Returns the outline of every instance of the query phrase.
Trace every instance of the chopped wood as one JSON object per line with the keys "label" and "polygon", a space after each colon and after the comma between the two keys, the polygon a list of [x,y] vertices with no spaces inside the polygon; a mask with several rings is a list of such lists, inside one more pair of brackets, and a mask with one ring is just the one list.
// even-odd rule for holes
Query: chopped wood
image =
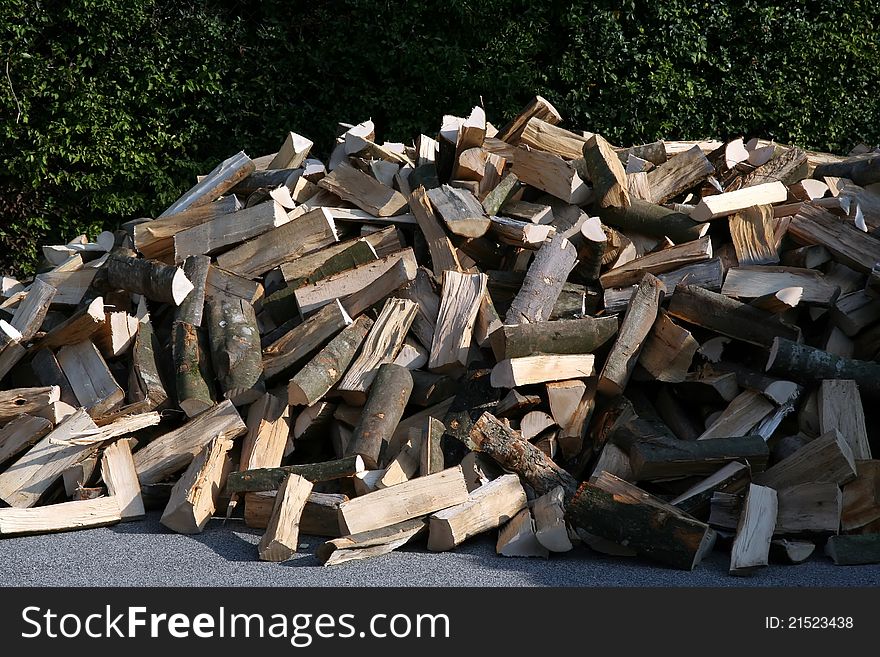
{"label": "chopped wood", "polygon": [[770,374],[806,384],[811,384],[820,379],[847,379],[854,380],[862,394],[872,399],[880,399],[880,365],[872,361],[863,361],[840,357],[822,350],[783,338],[774,338],[765,370]]}
{"label": "chopped wood", "polygon": [[106,447],[103,453],[101,464],[101,474],[107,486],[109,495],[116,499],[119,508],[120,518],[123,521],[138,519],[145,515],[144,505],[141,496],[141,489],[131,451],[131,444],[129,440],[123,439],[117,441]]}
{"label": "chopped wood", "polygon": [[172,489],[171,496],[160,520],[163,525],[175,532],[186,534],[193,534],[202,532],[215,511],[220,491],[223,486],[224,473],[228,466],[228,453],[232,446],[232,440],[219,435],[209,440],[192,461],[187,469]]}
{"label": "chopped wood", "polygon": [[597,204],[601,207],[627,207],[630,203],[626,173],[620,160],[606,140],[601,135],[595,134],[584,143],[583,152],[586,168],[593,186]]}
{"label": "chopped wood", "polygon": [[536,557],[547,558],[550,552],[538,541],[537,536],[535,522],[528,508],[524,508],[500,530],[496,546],[496,552],[502,556],[513,557]]}
{"label": "chopped wood", "polygon": [[491,379],[491,386],[498,388],[513,388],[518,386],[577,378],[586,378],[595,374],[595,356],[588,354],[577,354],[559,355],[549,354],[506,359],[497,363],[492,370]]}
{"label": "chopped wood", "polygon": [[690,216],[694,221],[703,222],[727,216],[754,206],[777,203],[787,200],[787,189],[783,183],[777,181],[752,186],[703,198],[691,213]]}
{"label": "chopped wood", "polygon": [[758,392],[748,390],[739,394],[710,426],[699,436],[698,440],[713,438],[747,435],[756,425],[775,409],[775,405]]}
{"label": "chopped wood", "polygon": [[871,533],[869,534],[838,536],[833,536],[828,539],[825,548],[825,553],[833,560],[836,565],[856,565],[880,563],[880,533]]}
{"label": "chopped wood", "polygon": [[564,491],[562,487],[557,487],[535,500],[531,508],[535,523],[535,530],[537,541],[551,552],[566,552],[571,550],[573,546],[570,540],[564,518],[565,511],[564,506]]}
{"label": "chopped wood", "polygon": [[659,274],[698,262],[709,260],[713,257],[712,247],[710,238],[706,237],[694,241],[688,242],[637,258],[621,266],[612,268],[601,276],[599,280],[603,288],[618,287],[635,284],[640,281],[644,273]]}
{"label": "chopped wood", "polygon": [[11,326],[21,334],[18,338],[21,342],[28,342],[39,330],[58,291],[55,287],[41,279],[37,278],[30,287],[24,298],[18,306],[10,322]]}
{"label": "chopped wood", "polygon": [[626,386],[635,366],[644,342],[656,320],[660,304],[665,288],[662,282],[649,273],[645,273],[641,281],[633,293],[614,345],[605,362],[598,379],[598,391],[605,396],[620,394]]}
{"label": "chopped wood", "polygon": [[469,538],[498,527],[512,519],[526,504],[526,494],[517,475],[509,473],[479,487],[470,493],[466,501],[447,509],[439,511],[430,516],[429,523],[428,549],[434,551],[448,551],[459,545]]}
{"label": "chopped wood", "polygon": [[777,489],[786,488],[806,481],[844,484],[856,477],[856,463],[849,445],[837,429],[833,429],[808,443],[786,458],[754,477],[755,483]]}
{"label": "chopped wood", "polygon": [[62,347],[57,354],[58,361],[80,405],[88,410],[93,417],[99,417],[112,411],[124,402],[125,393],[113,377],[106,363],[93,343],[89,340]]}
{"label": "chopped wood", "polygon": [[274,200],[255,205],[231,214],[218,216],[212,220],[174,234],[174,261],[181,264],[190,255],[212,255],[224,248],[258,236],[273,229],[288,223],[289,219],[284,207]]}
{"label": "chopped wood", "polygon": [[545,321],[550,319],[551,312],[558,299],[567,278],[576,263],[577,252],[569,240],[560,234],[557,234],[539,249],[529,268],[522,286],[510,306],[505,317],[505,324],[515,324]]}
{"label": "chopped wood", "polygon": [[777,518],[777,492],[771,488],[752,484],[749,487],[731,552],[729,572],[734,575],[746,575],[761,567],[768,566],[770,545]]}
{"label": "chopped wood", "polygon": [[280,562],[289,559],[298,549],[299,526],[300,520],[312,488],[312,483],[300,476],[293,474],[289,474],[279,488],[276,496],[272,514],[265,532],[258,546],[259,558],[264,561]]}
{"label": "chopped wood", "polygon": [[519,137],[519,143],[527,145],[532,148],[554,154],[569,160],[577,159],[583,156],[583,149],[588,140],[584,137],[559,127],[552,123],[537,117],[532,117],[526,123]]}
{"label": "chopped wood", "polygon": [[870,272],[876,262],[880,262],[880,241],[873,238],[867,238],[861,230],[843,221],[826,210],[809,204],[804,204],[796,215],[792,218],[787,230],[788,235],[800,243],[814,245],[818,244],[824,246],[832,255],[834,259],[861,272]]}
{"label": "chopped wood", "polygon": [[193,208],[209,204],[221,196],[254,171],[256,167],[252,160],[242,151],[222,162],[160,215],[161,218]]}
{"label": "chopped wood", "polygon": [[23,413],[7,423],[0,429],[0,466],[30,447],[52,430],[53,423],[44,418]]}
{"label": "chopped wood", "polygon": [[880,461],[870,460],[856,461],[857,477],[842,487],[842,510],[840,520],[841,529],[846,532],[852,531],[875,523],[880,517]]}
{"label": "chopped wood", "polygon": [[627,482],[604,472],[593,482],[583,482],[566,509],[566,518],[569,523],[601,537],[634,549],[644,556],[680,569],[692,570],[713,547],[716,533],[707,525]]}
{"label": "chopped wood", "polygon": [[591,192],[572,165],[562,158],[554,154],[526,147],[519,147],[514,150],[512,171],[522,182],[538,189],[566,202],[576,205],[587,201],[590,197]]}
{"label": "chopped wood", "polygon": [[266,169],[295,169],[302,166],[308,156],[310,150],[314,145],[312,141],[294,132],[289,132],[285,137],[279,150],[268,164]]}
{"label": "chopped wood", "polygon": [[336,480],[357,475],[365,471],[363,459],[359,456],[352,456],[336,460],[300,465],[265,468],[260,468],[231,473],[228,477],[226,491],[230,493],[272,491],[277,489],[289,474],[296,474],[305,478],[313,483]]}
{"label": "chopped wood", "polygon": [[318,185],[376,217],[387,217],[401,213],[407,204],[406,197],[393,189],[384,185],[372,177],[361,172],[345,160],[329,174],[319,181]]}
{"label": "chopped wood", "polygon": [[661,309],[650,332],[645,340],[639,356],[639,364],[656,380],[666,382],[680,382],[684,380],[690,367],[694,355],[699,347],[699,343],[694,339],[691,333],[671,320],[666,312]]}
{"label": "chopped wood", "polygon": [[141,294],[154,301],[180,305],[194,287],[181,268],[170,266],[154,261],[113,254],[110,255],[106,267],[108,284],[114,289],[123,289],[134,294]]}
{"label": "chopped wood", "polygon": [[714,167],[696,144],[694,147],[664,162],[647,173],[647,184],[649,185],[651,198],[645,199],[657,204],[664,203],[702,182],[708,176],[714,173]]}
{"label": "chopped wood", "polygon": [[523,108],[524,109],[498,132],[497,138],[513,145],[517,144],[530,119],[536,118],[550,124],[555,125],[562,121],[562,117],[553,105],[541,96],[536,96]]}
{"label": "chopped wood", "polygon": [[60,503],[38,508],[10,508],[0,509],[0,537],[8,537],[52,533],[108,526],[118,523],[121,519],[117,499],[111,496],[94,499]]}
{"label": "chopped wood", "polygon": [[428,366],[431,371],[443,372],[466,368],[473,330],[482,299],[487,293],[487,277],[483,274],[463,274],[450,270],[444,273],[440,307],[435,327]]}
{"label": "chopped wood", "polygon": [[847,442],[856,460],[868,460],[872,459],[870,444],[865,424],[864,412],[858,386],[855,381],[840,379],[836,380],[826,379],[821,382],[818,399],[819,423],[820,431],[824,434],[836,428]]}
{"label": "chopped wood", "polygon": [[350,561],[374,557],[389,553],[405,544],[426,530],[427,524],[424,518],[415,518],[377,529],[349,535],[334,539],[323,544],[316,549],[316,556],[326,566],[336,565]]}
{"label": "chopped wood", "polygon": [[461,467],[453,467],[434,474],[417,478],[386,489],[381,489],[345,502],[339,507],[343,524],[348,533],[354,534],[378,529],[457,505],[468,500],[468,493]]}

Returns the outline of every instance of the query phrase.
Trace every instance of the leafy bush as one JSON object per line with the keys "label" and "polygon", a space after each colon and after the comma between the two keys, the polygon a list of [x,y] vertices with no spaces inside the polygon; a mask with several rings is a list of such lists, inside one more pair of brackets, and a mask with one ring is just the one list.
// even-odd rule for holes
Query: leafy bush
{"label": "leafy bush", "polygon": [[338,120],[357,122],[372,116],[383,139],[408,141],[420,131],[436,132],[443,113],[463,114],[482,99],[491,120],[499,126],[537,92],[549,97],[563,114],[567,126],[598,131],[619,144],[668,138],[757,135],[843,153],[860,141],[880,142],[880,96],[876,92],[880,62],[877,31],[880,8],[875,2],[824,3],[718,0],[714,2],[572,1],[470,0],[392,2],[345,0],[292,3],[288,0],[51,0],[5,0],[0,8],[2,168],[0,172],[0,270],[23,272],[33,267],[37,243],[63,240],[135,217],[159,213],[200,173],[241,148],[254,155],[273,151],[287,129],[305,133],[327,154]]}

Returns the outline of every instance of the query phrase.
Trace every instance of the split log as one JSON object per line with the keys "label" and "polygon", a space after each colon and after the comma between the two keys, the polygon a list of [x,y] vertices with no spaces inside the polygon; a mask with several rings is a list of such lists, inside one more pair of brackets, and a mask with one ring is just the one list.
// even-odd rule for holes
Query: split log
{"label": "split log", "polygon": [[431,371],[440,372],[459,370],[467,367],[473,329],[482,298],[487,294],[487,277],[483,274],[463,274],[450,270],[444,273],[441,301],[433,339],[428,367]]}
{"label": "split log", "polygon": [[524,130],[530,119],[536,118],[553,125],[560,123],[563,118],[552,104],[541,96],[535,96],[515,117],[498,132],[497,138],[515,146],[518,143]]}
{"label": "split log", "polygon": [[552,207],[547,205],[522,201],[516,201],[508,200],[502,207],[500,211],[502,215],[536,224],[545,225],[554,223],[554,217]]}
{"label": "split log", "polygon": [[305,161],[314,143],[310,140],[294,132],[289,132],[286,136],[281,146],[278,151],[267,166],[267,169],[295,169],[301,167]]}
{"label": "split log", "polygon": [[142,402],[151,409],[163,407],[168,400],[168,396],[160,374],[160,366],[156,356],[161,353],[159,342],[154,333],[152,323],[144,305],[143,316],[138,319],[138,329],[131,352],[131,368],[129,374],[128,398],[131,403]]}
{"label": "split log", "polygon": [[[725,272],[720,257],[695,264],[685,266],[670,272],[658,274],[657,277],[666,287],[665,299],[673,296],[678,285],[682,283],[695,287],[705,288],[711,291],[716,291],[721,289]],[[636,286],[628,286],[620,288],[612,288],[604,290],[604,306],[607,313],[619,313],[625,310]]]}
{"label": "split log", "polygon": [[443,185],[440,187],[428,190],[427,195],[431,203],[453,234],[468,238],[475,238],[484,235],[489,229],[490,221],[482,206],[473,194],[465,190]]}
{"label": "split log", "polygon": [[247,430],[241,449],[239,470],[280,467],[290,432],[288,406],[283,399],[270,393],[265,393],[249,407],[246,424]]}
{"label": "split log", "polygon": [[327,278],[333,275],[399,251],[403,248],[398,230],[393,226],[389,226],[357,239],[335,243],[281,265],[280,270],[289,288],[295,289]]}
{"label": "split log", "polygon": [[106,363],[91,340],[62,347],[57,354],[58,361],[80,405],[86,408],[93,417],[99,417],[112,411],[124,401],[125,393],[113,377]]}
{"label": "split log", "polygon": [[82,301],[96,276],[98,270],[93,268],[85,268],[72,271],[49,272],[37,275],[34,280],[50,285],[56,289],[56,293],[52,300],[52,305],[77,306]]}
{"label": "split log", "polygon": [[598,207],[627,207],[630,203],[626,173],[620,160],[606,140],[598,134],[594,134],[583,146],[583,155],[590,180],[592,183]]}
{"label": "split log", "polygon": [[880,301],[862,289],[845,295],[836,300],[831,311],[831,319],[835,326],[842,330],[844,334],[850,337],[854,337],[866,328],[880,320]]}
{"label": "split log", "polygon": [[770,544],[776,523],[777,509],[777,492],[771,488],[751,484],[749,488],[731,552],[729,572],[734,575],[746,575],[761,567],[768,566]]}
{"label": "split log", "polygon": [[753,477],[755,483],[780,490],[805,482],[829,482],[841,485],[856,477],[856,463],[849,445],[840,433],[834,429],[811,441],[786,458],[780,461],[764,472]]}
{"label": "split log", "polygon": [[140,485],[131,451],[131,444],[129,440],[124,439],[116,441],[105,448],[101,462],[101,473],[109,494],[116,499],[122,521],[132,520],[142,518],[145,514]]}
{"label": "split log", "polygon": [[863,361],[840,357],[827,352],[779,337],[774,339],[766,367],[768,374],[782,377],[806,384],[811,384],[820,379],[843,379],[854,380],[862,394],[872,399],[880,399],[880,365],[872,361]]}
{"label": "split log", "polygon": [[547,193],[567,203],[577,205],[587,202],[591,196],[591,192],[571,163],[556,155],[527,147],[517,147],[511,155],[513,162],[512,171],[520,181]]}
{"label": "split log", "polygon": [[556,355],[551,354],[511,358],[500,361],[493,367],[491,377],[491,386],[498,388],[511,388],[524,385],[577,378],[586,378],[595,374],[595,356],[587,354],[578,354]]}
{"label": "split log", "polygon": [[568,500],[575,492],[578,483],[570,474],[558,466],[542,452],[530,443],[521,438],[519,434],[501,422],[490,413],[484,413],[474,424],[470,431],[469,441],[473,449],[490,457],[504,468],[517,474],[534,489],[539,496],[552,490],[557,486],[562,486]]}
{"label": "split log", "polygon": [[[841,521],[842,493],[835,483],[819,483],[809,482],[777,490],[778,506],[773,533],[777,535],[823,534],[838,533]],[[742,517],[742,497],[725,493],[718,493],[713,497],[709,524],[720,529],[736,529]]]}
{"label": "split log", "polygon": [[13,420],[5,424],[0,430],[0,466],[30,447],[52,430],[52,422],[42,417],[34,416],[22,413]]}
{"label": "split log", "polygon": [[573,546],[569,538],[564,518],[565,511],[564,504],[564,491],[562,487],[557,487],[535,500],[531,508],[534,518],[537,541],[551,552],[566,552],[571,550]]}
{"label": "split log", "polygon": [[603,288],[618,287],[639,283],[644,273],[658,274],[668,272],[684,266],[712,259],[713,254],[710,237],[704,237],[699,239],[639,257],[621,266],[612,268],[601,276],[599,280]]}
{"label": "split log", "polygon": [[726,192],[712,196],[704,197],[690,214],[691,219],[698,222],[704,222],[730,215],[756,205],[766,205],[785,201],[787,197],[787,189],[783,183],[777,182],[749,186],[735,191]]}
{"label": "split log", "polygon": [[0,537],[4,538],[9,537],[53,533],[108,526],[120,522],[120,514],[117,500],[113,497],[103,497],[95,499],[60,503],[38,508],[29,508],[25,509],[13,508],[0,509]]}
{"label": "split log", "polygon": [[406,197],[357,169],[344,160],[329,174],[320,180],[318,185],[376,217],[388,217],[401,213],[407,204]]}
{"label": "split log", "polygon": [[85,411],[80,409],[61,423],[19,458],[4,472],[0,474],[0,498],[9,505],[20,508],[27,508],[35,506],[39,500],[60,477],[64,471],[86,458],[96,450],[92,445],[66,445],[65,441],[77,436],[82,432],[96,430],[97,427]]}
{"label": "split log", "polygon": [[800,243],[813,245],[818,244],[824,246],[836,260],[861,272],[867,273],[871,271],[875,263],[880,261],[880,240],[866,237],[864,233],[853,225],[843,221],[833,214],[824,209],[805,203],[796,215],[792,218],[786,233]]}
{"label": "split log", "polygon": [[690,332],[674,323],[665,311],[661,309],[651,330],[644,342],[638,359],[639,365],[656,380],[666,382],[680,382],[684,380],[690,367],[694,355],[699,347],[699,343],[694,339]]}
{"label": "split log", "polygon": [[173,258],[175,234],[210,221],[222,215],[233,213],[241,209],[242,205],[236,196],[230,195],[209,203],[165,216],[164,218],[145,221],[134,226],[133,231],[133,246],[144,258],[159,260],[165,262]]}
{"label": "split log", "polygon": [[161,482],[169,476],[187,467],[208,442],[218,436],[233,439],[246,432],[247,428],[235,408],[230,401],[226,400],[190,420],[179,428],[161,436],[135,452],[134,458],[139,480],[142,486]]}
{"label": "split log", "polygon": [[222,294],[238,297],[252,304],[258,304],[264,298],[264,288],[260,283],[246,279],[230,272],[225,271],[212,265],[209,269],[206,284],[206,293],[211,295]]}
{"label": "split log", "polygon": [[775,409],[775,405],[758,392],[747,390],[738,395],[712,424],[699,436],[698,440],[713,438],[747,435],[754,428]]}
{"label": "split log", "polygon": [[459,270],[460,266],[449,238],[443,230],[434,214],[432,206],[424,187],[420,186],[411,193],[408,203],[410,210],[415,217],[428,245],[435,277],[439,279],[446,270]]}
{"label": "split log", "polygon": [[194,288],[182,269],[154,261],[119,255],[111,255],[107,262],[107,271],[108,283],[111,287],[142,295],[156,302],[180,304]]}
{"label": "split log", "polygon": [[289,222],[289,217],[282,205],[273,200],[254,205],[234,213],[217,217],[207,222],[174,234],[174,262],[181,263],[190,255],[213,255],[225,248],[255,237]]}
{"label": "split log", "polygon": [[338,301],[328,304],[263,350],[263,366],[265,379],[269,381],[277,378],[296,364],[315,352],[325,343],[347,326],[352,323],[352,319]]}
{"label": "split log", "polygon": [[173,531],[184,534],[194,534],[202,532],[215,511],[219,494],[223,486],[224,471],[228,469],[228,453],[232,446],[232,440],[221,436],[213,438],[204,446],[172,489],[171,496],[160,520],[163,525]]}
{"label": "split log", "polygon": [[25,343],[31,340],[40,328],[58,291],[55,287],[37,277],[31,285],[26,295],[17,308],[10,322],[11,326],[20,333],[19,341]]}
{"label": "split log", "polygon": [[839,287],[827,281],[821,273],[810,270],[788,267],[762,266],[740,267],[729,269],[721,293],[729,297],[752,299],[775,293],[784,288],[795,287],[803,288],[802,302],[824,307],[832,306],[839,296]]}
{"label": "split log", "polygon": [[584,429],[588,424],[595,406],[596,385],[592,382],[588,385],[578,380],[547,383],[547,394],[552,415],[554,419],[560,428],[556,436],[563,459],[573,459],[582,452],[584,439]]}
{"label": "split log", "polygon": [[385,304],[381,312],[370,330],[364,342],[359,355],[351,364],[346,374],[337,385],[337,389],[348,403],[365,403],[368,391],[382,364],[391,363],[398,354],[415,316],[417,308],[415,303],[405,299],[390,298]]}
{"label": "split log", "polygon": [[732,461],[692,486],[670,501],[671,504],[693,515],[703,514],[708,508],[715,492],[732,494],[741,492],[748,487],[750,480],[749,466],[737,461]]}
{"label": "split log", "polygon": [[714,173],[714,168],[699,147],[695,145],[694,147],[664,162],[647,173],[647,179],[651,194],[650,201],[657,204],[662,204],[697,185]]}
{"label": "split log", "polygon": [[870,445],[865,423],[864,412],[857,383],[851,380],[834,380],[826,379],[820,383],[818,405],[820,431],[824,434],[836,428],[849,445],[856,460],[868,460],[872,458]]}
{"label": "split log", "polygon": [[769,349],[776,337],[800,341],[800,331],[798,327],[787,324],[766,312],[713,292],[689,285],[679,285],[669,304],[667,311],[671,316],[694,325],[702,327],[732,338]]}
{"label": "split log", "polygon": [[207,317],[207,326],[213,367],[225,397],[237,405],[246,405],[258,399],[265,389],[263,381],[263,362],[261,357],[260,336],[253,307],[250,303],[236,297],[223,296],[210,296],[206,303]]}
{"label": "split log", "polygon": [[502,207],[509,204],[511,198],[520,186],[520,180],[511,172],[504,176],[496,186],[489,192],[485,196],[482,201],[483,208],[486,214],[491,217],[499,214]]}
{"label": "split log", "polygon": [[601,473],[595,482],[583,482],[566,509],[566,519],[570,524],[618,544],[626,545],[644,556],[680,569],[693,570],[714,545],[715,533],[708,525],[693,518],[675,507],[608,473]]}
{"label": "split log", "polygon": [[346,450],[346,456],[361,455],[367,468],[376,468],[383,459],[383,455],[402,416],[412,390],[412,377],[407,369],[398,365],[386,363],[379,366],[364,407],[359,424],[355,428],[352,438]]}
{"label": "split log", "polygon": [[7,422],[25,413],[33,413],[60,399],[60,389],[56,386],[46,386],[48,387],[17,388],[0,391],[0,422]]}
{"label": "split log", "polygon": [[667,237],[676,243],[682,243],[701,238],[707,234],[708,226],[694,221],[688,215],[636,198],[631,198],[629,206],[600,208],[597,213],[604,224],[623,230],[636,232],[658,238]]}
{"label": "split log", "polygon": [[417,478],[386,489],[381,489],[345,502],[340,507],[343,525],[349,534],[355,534],[379,529],[463,503],[468,499],[468,493],[461,467],[453,467],[435,474]]}
{"label": "split log", "polygon": [[743,267],[754,265],[767,265],[779,262],[779,244],[775,235],[776,223],[773,217],[772,207],[768,205],[761,205],[747,208],[732,215],[729,220],[729,229],[739,265]]}
{"label": "split log", "polygon": [[[370,261],[351,269],[343,271],[311,284],[298,287],[293,294],[300,312],[304,316],[339,298],[345,309],[353,316],[373,305],[364,301],[378,301],[372,289],[377,288],[387,295],[405,283],[415,278],[418,265],[410,247],[376,260]],[[399,271],[402,276],[397,273],[390,274],[391,285],[385,286],[381,280],[398,266],[402,267]]]}
{"label": "split log", "polygon": [[505,475],[479,487],[468,495],[467,500],[453,507],[436,512],[429,519],[428,549],[434,551],[445,551],[453,549],[469,538],[498,527],[514,517],[526,504],[526,494],[516,474]]}
{"label": "split log", "polygon": [[[66,320],[55,326],[35,342],[31,350],[44,349],[55,349],[62,346],[87,340],[105,323],[104,301],[102,297],[98,297],[86,306],[76,311]],[[23,336],[20,340],[24,341]]]}
{"label": "split log", "polygon": [[342,377],[373,325],[373,321],[363,314],[335,337],[291,379],[288,388],[288,400],[291,405],[311,406],[322,398]]}
{"label": "split log", "polygon": [[259,558],[263,561],[279,562],[289,560],[298,549],[299,528],[300,520],[312,488],[312,483],[300,476],[293,474],[289,474],[279,488],[275,500],[273,511],[267,528],[258,546]]}
{"label": "split log", "polygon": [[256,167],[252,160],[245,155],[242,151],[222,162],[213,170],[162,213],[160,218],[182,212],[189,209],[209,204],[216,199],[221,196],[254,171]]}
{"label": "split log", "polygon": [[569,241],[558,233],[539,249],[529,268],[522,286],[511,304],[505,318],[505,324],[515,324],[544,321],[548,319],[557,301],[568,276],[576,263],[577,251]]}
{"label": "split log", "polygon": [[[309,496],[300,519],[300,532],[312,536],[338,537],[342,535],[339,524],[338,506],[349,499],[346,495],[333,493],[317,493],[313,491]],[[244,516],[245,524],[249,527],[257,529],[265,529],[268,525],[274,506],[277,490],[247,494]]]}
{"label": "split log", "polygon": [[857,477],[842,487],[842,511],[840,521],[840,526],[843,531],[848,532],[876,523],[880,518],[880,461],[872,460],[856,461]]}
{"label": "split log", "polygon": [[638,359],[644,341],[656,320],[660,304],[665,288],[662,282],[647,272],[633,293],[614,345],[605,362],[597,386],[599,392],[604,395],[618,395],[624,390]]}
{"label": "split log", "polygon": [[423,441],[419,455],[420,459],[419,468],[419,476],[424,476],[440,472],[444,466],[444,457],[442,447],[442,437],[445,432],[445,426],[441,421],[434,418],[427,418],[423,432]]}
{"label": "split log", "polygon": [[356,475],[365,471],[363,459],[358,455],[336,460],[300,465],[266,468],[260,468],[244,471],[230,473],[226,483],[226,492],[231,493],[272,491],[277,489],[289,474],[296,474],[314,483],[336,480]]}
{"label": "split log", "polygon": [[584,147],[587,142],[587,138],[569,131],[536,117],[532,117],[526,123],[520,136],[519,143],[527,145],[532,148],[554,154],[569,160],[573,160],[582,157]]}
{"label": "split log", "polygon": [[424,518],[415,518],[386,527],[341,537],[327,542],[318,547],[316,554],[317,558],[326,566],[336,565],[350,561],[364,559],[387,554],[408,542],[423,532],[428,527]]}
{"label": "split log", "polygon": [[266,232],[218,256],[217,265],[221,268],[247,278],[255,278],[283,264],[299,257],[335,243],[338,239],[335,223],[326,208],[317,208]]}
{"label": "split log", "polygon": [[549,552],[537,539],[536,527],[529,508],[524,508],[500,530],[496,545],[496,553],[508,557],[538,557],[545,558],[549,557]]}

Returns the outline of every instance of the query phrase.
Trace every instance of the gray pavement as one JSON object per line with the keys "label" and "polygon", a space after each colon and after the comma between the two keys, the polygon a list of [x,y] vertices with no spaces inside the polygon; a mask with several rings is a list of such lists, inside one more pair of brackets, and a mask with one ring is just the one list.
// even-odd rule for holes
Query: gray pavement
{"label": "gray pavement", "polygon": [[821,555],[799,566],[771,566],[746,579],[727,576],[727,554],[716,551],[693,572],[682,572],[657,566],[641,559],[605,557],[583,547],[546,559],[502,558],[494,554],[494,534],[473,539],[450,553],[433,554],[419,544],[381,557],[324,568],[311,553],[322,539],[303,536],[300,541],[309,546],[290,561],[279,565],[256,561],[256,546],[261,534],[244,526],[240,520],[212,521],[201,535],[187,536],[170,533],[158,523],[159,513],[152,512],[146,520],[99,529],[48,536],[13,538],[0,541],[0,586],[506,586],[880,586],[880,566],[837,567]]}

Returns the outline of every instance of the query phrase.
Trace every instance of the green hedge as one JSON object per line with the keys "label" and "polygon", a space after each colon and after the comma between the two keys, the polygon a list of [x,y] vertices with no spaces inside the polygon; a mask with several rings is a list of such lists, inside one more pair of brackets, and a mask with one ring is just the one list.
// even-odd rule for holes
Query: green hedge
{"label": "green hedge", "polygon": [[482,98],[491,120],[500,125],[536,92],[549,97],[563,113],[568,125],[599,131],[616,143],[708,136],[761,135],[822,150],[844,152],[859,142],[880,142],[880,115],[878,31],[880,8],[876,2],[823,3],[722,0],[711,2],[522,2],[514,0],[383,1],[197,0],[5,0],[0,8],[2,168],[0,172],[0,270],[22,272],[33,268],[38,243],[61,240],[133,217],[159,213],[196,175],[241,148],[254,155],[272,151],[290,128],[310,136],[326,154],[338,120],[357,122],[372,116],[383,138],[408,141],[420,131],[437,131],[443,113],[464,114]]}

